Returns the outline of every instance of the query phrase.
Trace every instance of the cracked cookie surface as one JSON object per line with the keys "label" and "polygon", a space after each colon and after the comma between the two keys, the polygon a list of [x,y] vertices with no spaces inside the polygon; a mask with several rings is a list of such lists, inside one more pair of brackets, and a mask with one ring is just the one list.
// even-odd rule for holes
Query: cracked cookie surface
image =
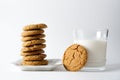
{"label": "cracked cookie surface", "polygon": [[46,54],[42,54],[42,53],[38,55],[34,55],[24,56],[23,59],[25,61],[30,61],[43,60],[45,58],[46,58],[47,55]]}
{"label": "cracked cookie surface", "polygon": [[43,28],[47,28],[47,25],[42,23],[40,24],[34,24],[28,25],[23,28],[24,31],[33,30],[37,30]]}
{"label": "cracked cookie surface", "polygon": [[45,34],[38,34],[40,35],[35,35],[26,37],[22,37],[22,41],[25,42],[33,40],[38,40],[45,37]]}
{"label": "cracked cookie surface", "polygon": [[66,70],[71,71],[78,71],[86,64],[87,60],[87,53],[86,49],[82,46],[77,44],[74,44],[72,45],[66,49],[66,50],[63,56],[63,64]]}
{"label": "cracked cookie surface", "polygon": [[33,51],[40,50],[46,47],[46,44],[38,44],[40,45],[35,45],[28,47],[24,47],[23,46],[22,51],[26,52],[24,51]]}
{"label": "cracked cookie surface", "polygon": [[35,35],[39,35],[45,32],[43,31],[45,30],[39,29],[41,30],[34,30],[26,31],[22,32],[22,36],[25,37],[34,36]]}
{"label": "cracked cookie surface", "polygon": [[45,43],[46,40],[44,39],[40,39],[38,40],[33,40],[25,42],[21,45],[24,47],[36,45],[43,43]]}
{"label": "cracked cookie surface", "polygon": [[34,55],[38,55],[45,52],[43,51],[45,50],[39,49],[41,50],[31,51],[21,51],[21,56],[27,56]]}

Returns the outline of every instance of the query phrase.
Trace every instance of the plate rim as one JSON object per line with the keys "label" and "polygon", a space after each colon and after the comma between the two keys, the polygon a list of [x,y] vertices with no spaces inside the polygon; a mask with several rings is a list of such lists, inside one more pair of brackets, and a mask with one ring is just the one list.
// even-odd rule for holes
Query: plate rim
{"label": "plate rim", "polygon": [[[24,70],[28,71],[36,71],[36,70],[40,71],[51,70],[62,64],[61,59],[55,58],[57,59],[46,59],[49,61],[54,60],[58,60],[56,63],[52,64],[45,65],[35,66],[31,66],[27,65],[27,66],[20,65],[20,63],[19,62],[23,60],[21,59],[19,59],[12,63],[14,66],[19,67],[21,70],[26,71]],[[35,68],[36,68],[36,69],[35,70]],[[30,69],[31,69],[32,70],[30,70]]]}

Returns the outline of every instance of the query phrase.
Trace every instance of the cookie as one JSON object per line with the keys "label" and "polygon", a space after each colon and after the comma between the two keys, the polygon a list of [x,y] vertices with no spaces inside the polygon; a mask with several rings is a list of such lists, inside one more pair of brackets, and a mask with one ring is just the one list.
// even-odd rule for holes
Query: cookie
{"label": "cookie", "polygon": [[31,46],[43,43],[45,43],[45,39],[40,39],[38,40],[33,40],[25,42],[21,45],[24,47]]}
{"label": "cookie", "polygon": [[45,34],[41,34],[37,35],[25,37],[22,37],[22,41],[24,42],[32,40],[37,40],[41,38],[44,38],[45,36]]}
{"label": "cookie", "polygon": [[37,30],[43,28],[47,28],[47,26],[48,25],[44,24],[40,23],[42,24],[34,24],[28,25],[23,28],[24,31],[33,30]]}
{"label": "cookie", "polygon": [[22,51],[34,51],[42,49],[46,47],[46,44],[38,44],[40,45],[35,45],[28,47],[24,47],[23,46]]}
{"label": "cookie", "polygon": [[21,56],[25,56],[34,55],[38,55],[45,52],[43,51],[45,50],[39,49],[41,50],[31,51],[23,51],[21,52]]}
{"label": "cookie", "polygon": [[76,44],[74,44],[72,45],[66,49],[66,50],[63,57],[63,64],[66,70],[71,71],[78,71],[86,64],[87,60],[87,55],[88,55],[86,50],[83,46]]}
{"label": "cookie", "polygon": [[39,61],[37,60],[43,60],[46,56],[46,54],[38,54],[40,55],[36,55],[24,56],[23,59],[25,61],[37,61],[35,60]]}
{"label": "cookie", "polygon": [[47,65],[48,63],[48,61],[46,60],[42,60],[40,61],[24,61],[23,60],[22,65],[29,65],[33,66],[42,65]]}
{"label": "cookie", "polygon": [[44,30],[40,29],[41,30],[35,30],[27,31],[23,31],[22,34],[23,37],[29,36],[38,35],[44,33]]}

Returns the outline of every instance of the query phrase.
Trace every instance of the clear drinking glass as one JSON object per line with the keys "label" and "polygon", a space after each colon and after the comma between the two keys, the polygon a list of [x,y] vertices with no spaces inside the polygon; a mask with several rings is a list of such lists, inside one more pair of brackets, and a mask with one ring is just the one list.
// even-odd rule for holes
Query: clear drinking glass
{"label": "clear drinking glass", "polygon": [[108,33],[108,29],[75,29],[74,32],[73,36],[74,38],[74,43],[79,44],[86,48],[86,49],[88,53],[88,59],[86,64],[84,68],[83,69],[83,70],[88,71],[100,71],[105,69],[106,59],[106,55],[107,43]]}

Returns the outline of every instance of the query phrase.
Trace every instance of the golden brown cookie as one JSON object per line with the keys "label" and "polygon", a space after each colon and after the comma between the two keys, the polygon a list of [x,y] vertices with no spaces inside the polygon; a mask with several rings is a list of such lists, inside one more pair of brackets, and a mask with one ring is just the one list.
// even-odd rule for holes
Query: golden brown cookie
{"label": "golden brown cookie", "polygon": [[42,49],[46,47],[46,44],[38,44],[40,45],[35,45],[28,47],[24,47],[23,46],[22,51],[34,51]]}
{"label": "golden brown cookie", "polygon": [[48,63],[48,61],[46,60],[42,60],[40,61],[24,61],[23,60],[22,65],[29,65],[33,66],[42,65],[47,65]]}
{"label": "golden brown cookie", "polygon": [[35,60],[39,61],[37,60],[43,60],[46,56],[46,54],[38,54],[40,55],[36,55],[24,56],[23,59],[25,61],[37,61]]}
{"label": "golden brown cookie", "polygon": [[86,49],[82,46],[77,44],[74,44],[72,45],[66,49],[66,50],[63,57],[63,64],[66,69],[66,70],[71,71],[78,71],[86,64],[87,60],[87,53]]}
{"label": "golden brown cookie", "polygon": [[36,30],[24,31],[22,33],[23,38],[24,37],[29,36],[38,35],[44,33],[44,30],[40,29],[41,30]]}
{"label": "golden brown cookie", "polygon": [[33,40],[37,40],[41,38],[44,38],[45,36],[45,34],[40,34],[38,35],[30,36],[26,37],[22,37],[22,41],[26,42],[27,41]]}
{"label": "golden brown cookie", "polygon": [[23,51],[21,52],[21,56],[26,56],[33,55],[37,55],[38,53],[38,55],[45,52],[43,51],[45,50],[39,49],[41,50],[31,51]]}
{"label": "golden brown cookie", "polygon": [[35,30],[43,28],[47,28],[47,25],[42,23],[40,24],[33,24],[25,26],[23,29],[25,31],[31,30]]}
{"label": "golden brown cookie", "polygon": [[38,40],[33,40],[25,42],[21,45],[24,47],[31,46],[43,43],[45,43],[45,39],[40,39]]}

